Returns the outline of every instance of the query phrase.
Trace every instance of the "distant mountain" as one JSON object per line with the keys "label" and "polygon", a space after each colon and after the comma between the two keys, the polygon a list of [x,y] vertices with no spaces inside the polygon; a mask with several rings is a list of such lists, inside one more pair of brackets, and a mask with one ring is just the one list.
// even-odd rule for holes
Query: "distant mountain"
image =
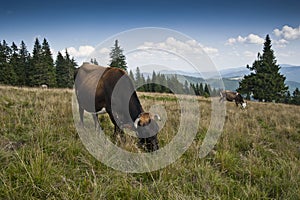
{"label": "distant mountain", "polygon": [[195,72],[188,72],[180,70],[163,70],[159,71],[159,73],[167,75],[174,75],[174,74],[186,76],[195,77],[199,78],[202,77],[202,74]]}
{"label": "distant mountain", "polygon": [[[300,66],[296,66],[284,64],[280,64],[281,67],[280,72],[281,74],[285,75],[286,79],[286,81],[292,81],[300,83]],[[220,73],[223,78],[234,78],[241,77],[241,78],[245,75],[250,74],[250,71],[245,67],[240,67],[236,68],[231,68],[220,70]]]}
{"label": "distant mountain", "polygon": [[220,73],[223,78],[230,78],[243,77],[245,75],[250,74],[250,71],[245,67],[240,67],[236,68],[232,68],[224,69],[220,70]]}
{"label": "distant mountain", "polygon": [[289,81],[294,81],[300,83],[300,66],[295,66],[285,65],[281,65],[283,67],[280,70],[280,72],[286,76],[286,80]]}
{"label": "distant mountain", "polygon": [[296,88],[300,89],[300,83],[299,82],[291,81],[286,81],[286,84],[289,88],[289,90],[291,94],[292,96],[292,94],[295,90]]}
{"label": "distant mountain", "polygon": [[[214,84],[217,83],[216,79],[216,75],[209,72],[198,73],[192,72],[187,72],[180,70],[163,70],[158,72],[169,76],[176,74],[179,81],[184,83],[186,79],[189,83],[209,83],[213,87],[218,88],[220,84]],[[231,90],[235,90],[239,87],[239,82],[245,75],[250,74],[250,70],[245,67],[239,67],[233,68],[223,69],[219,71],[223,81],[225,89]],[[281,67],[280,72],[282,74],[286,77],[286,83],[289,87],[289,91],[292,93],[297,87],[300,88],[300,66],[296,66],[284,64],[280,64]],[[210,77],[206,79],[206,80],[202,77]],[[148,74],[143,76],[150,76]]]}

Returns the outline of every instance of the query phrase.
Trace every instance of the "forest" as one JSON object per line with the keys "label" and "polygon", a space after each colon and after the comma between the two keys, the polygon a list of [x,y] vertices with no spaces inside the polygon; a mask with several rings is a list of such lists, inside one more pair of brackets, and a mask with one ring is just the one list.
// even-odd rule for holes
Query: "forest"
{"label": "forest", "polygon": [[[26,44],[22,41],[19,48],[14,42],[10,47],[4,39],[0,44],[0,84],[16,86],[39,87],[44,84],[51,88],[73,88],[74,80],[74,71],[78,65],[73,57],[72,59],[67,50],[66,49],[64,55],[59,51],[54,62],[48,41],[44,38],[42,44],[37,37],[34,44],[32,55],[27,49]],[[211,89],[209,85],[205,83],[190,84],[186,81],[184,84],[178,81],[176,75],[167,76],[153,71],[152,76],[145,77],[137,66],[135,74],[130,69],[129,74],[138,91],[145,92],[171,93],[186,94],[195,94],[199,96],[215,96],[219,94],[219,90]],[[112,59],[109,65],[111,67],[118,67],[126,71],[127,71],[125,56],[123,54],[123,50],[118,45],[117,40],[116,43],[112,50],[110,55]],[[98,65],[98,63],[95,58],[91,58],[90,63]],[[114,63],[120,63],[124,65],[124,67],[120,67]]]}
{"label": "forest", "polygon": [[[74,80],[74,72],[78,65],[73,57],[71,57],[66,49],[64,53],[58,52],[56,59],[54,61],[50,48],[49,43],[45,37],[42,43],[36,37],[33,48],[32,53],[29,52],[25,43],[22,40],[19,47],[13,41],[10,47],[4,39],[0,44],[0,84],[24,87],[39,87],[44,84],[51,88],[73,88]],[[285,84],[285,76],[279,73],[280,66],[276,64],[276,60],[269,36],[267,35],[262,54],[258,53],[258,58],[254,61],[252,66],[246,65],[247,69],[253,71],[250,75],[244,76],[237,89],[249,101],[251,97],[259,101],[276,102],[300,105],[300,92],[297,87],[291,95],[288,91],[288,87]],[[173,93],[182,94],[193,94],[206,97],[213,96],[218,96],[220,92],[223,88],[213,88],[208,84],[204,82],[193,84],[186,81],[183,83],[178,80],[176,74],[172,75],[166,75],[153,71],[152,75],[145,77],[137,65],[135,74],[129,69],[129,73],[123,49],[119,46],[118,39],[111,49],[110,56],[111,60],[108,66],[120,68],[127,71],[132,80],[138,91],[143,92]],[[96,58],[91,58],[90,63],[98,65]]]}

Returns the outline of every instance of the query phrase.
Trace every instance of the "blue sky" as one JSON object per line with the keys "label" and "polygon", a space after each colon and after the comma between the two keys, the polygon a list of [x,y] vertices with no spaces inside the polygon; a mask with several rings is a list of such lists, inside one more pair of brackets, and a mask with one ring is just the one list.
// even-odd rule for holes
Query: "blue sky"
{"label": "blue sky", "polygon": [[[261,52],[263,40],[268,33],[272,40],[275,53],[278,63],[300,65],[300,1],[296,0],[240,1],[218,1],[214,0],[198,1],[179,1],[175,0],[171,1],[162,0],[158,1],[140,1],[134,0],[113,1],[105,0],[101,1],[12,1],[2,2],[0,10],[0,40],[5,39],[9,44],[13,41],[19,44],[24,40],[30,52],[36,36],[41,39],[45,38],[49,41],[54,57],[58,51],[68,48],[69,52],[79,63],[84,58],[88,57],[90,52],[96,49],[98,44],[114,35],[127,30],[144,27],[158,27],[172,29],[182,33],[197,41],[199,47],[203,48],[217,68],[239,67],[252,64],[258,52]],[[108,61],[99,57],[101,65],[106,65]],[[157,41],[156,45],[165,43],[168,38],[163,38],[162,41]],[[126,41],[120,41],[121,46],[126,50]],[[144,42],[150,42],[146,37]]]}

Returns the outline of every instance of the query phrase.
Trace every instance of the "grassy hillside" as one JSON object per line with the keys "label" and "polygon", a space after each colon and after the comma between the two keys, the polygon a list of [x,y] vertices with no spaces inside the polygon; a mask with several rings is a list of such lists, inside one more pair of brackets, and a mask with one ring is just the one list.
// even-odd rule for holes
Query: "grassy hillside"
{"label": "grassy hillside", "polygon": [[[210,99],[199,99],[201,118],[199,130],[193,143],[180,159],[165,168],[153,172],[138,174],[132,174],[116,171],[106,166],[90,155],[83,145],[74,127],[71,104],[71,91],[51,89],[47,90],[5,87],[1,86],[0,91],[0,187],[0,199],[162,199],[300,199],[300,106],[278,104],[249,102],[247,110],[237,109],[233,103],[227,103],[227,112],[225,121],[224,130],[213,152],[203,159],[199,158],[198,151],[210,122]],[[171,96],[148,94],[139,94],[142,103],[147,110],[151,105],[156,104],[164,105],[169,117],[163,130],[159,134],[160,146],[164,146],[173,138],[178,122],[179,107],[177,101]],[[100,116],[104,129],[112,130],[112,126],[107,116]],[[128,149],[136,149],[134,139],[127,138],[128,143],[119,145]]]}

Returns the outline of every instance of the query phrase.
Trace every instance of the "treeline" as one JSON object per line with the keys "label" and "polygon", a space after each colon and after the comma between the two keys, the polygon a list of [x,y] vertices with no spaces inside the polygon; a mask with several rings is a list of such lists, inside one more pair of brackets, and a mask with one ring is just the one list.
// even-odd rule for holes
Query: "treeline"
{"label": "treeline", "polygon": [[298,88],[296,88],[293,92],[291,96],[290,92],[287,92],[287,95],[284,101],[284,103],[299,105],[300,105],[300,92]]}
{"label": "treeline", "polygon": [[139,67],[137,67],[135,73],[135,75],[130,69],[129,74],[129,75],[137,89],[137,91],[144,92],[170,93],[183,94],[191,94],[199,96],[203,96],[207,97],[212,96],[218,96],[220,92],[220,90],[215,88],[211,89],[211,88],[208,84],[198,83],[194,84],[186,82],[182,83],[178,80],[177,75],[173,75],[167,76],[163,74],[157,73],[153,70],[152,76],[147,76],[147,78],[145,78],[143,74],[140,71]]}
{"label": "treeline", "polygon": [[59,51],[57,57],[55,62],[54,62],[48,41],[44,38],[42,44],[37,37],[35,41],[32,54],[29,53],[27,49],[26,44],[22,41],[19,47],[13,42],[10,47],[4,39],[0,44],[0,84],[19,86],[40,87],[43,83],[50,87],[67,88],[65,87],[73,88],[73,78],[74,70],[77,65],[73,57],[72,59],[66,50],[64,57]]}

